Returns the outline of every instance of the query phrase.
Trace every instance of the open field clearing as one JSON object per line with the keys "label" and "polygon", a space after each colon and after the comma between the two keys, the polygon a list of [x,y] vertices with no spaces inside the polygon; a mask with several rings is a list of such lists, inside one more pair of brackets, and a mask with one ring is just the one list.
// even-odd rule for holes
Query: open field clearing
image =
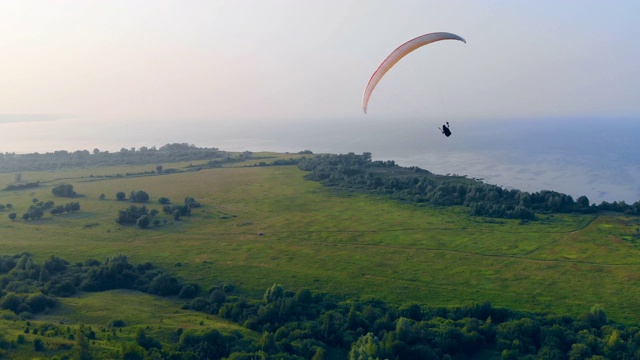
{"label": "open field clearing", "polygon": [[[63,334],[38,334],[46,343],[49,350],[43,354],[48,357],[70,349],[75,343],[74,339],[64,339],[65,333],[76,334],[77,329],[83,329],[87,332],[92,331],[96,334],[91,346],[99,358],[109,358],[122,349],[122,343],[135,341],[136,334],[141,328],[149,335],[165,343],[176,343],[180,334],[175,331],[201,330],[213,328],[224,334],[237,332],[248,338],[257,338],[258,334],[231,322],[216,317],[192,311],[179,309],[179,304],[172,300],[135,291],[123,290],[116,290],[96,293],[87,293],[68,298],[61,298],[55,310],[45,315],[39,315],[30,320],[0,320],[3,335],[13,338],[22,335],[25,343],[10,354],[15,359],[33,359],[32,342],[38,335],[25,334],[24,327],[41,328],[49,324]],[[124,326],[115,328],[111,325],[118,320],[123,320]]]}
{"label": "open field clearing", "polygon": [[[3,253],[10,255],[27,251],[39,259],[55,255],[73,262],[94,258],[100,261],[117,254],[127,255],[133,263],[150,262],[189,281],[196,281],[205,289],[221,282],[230,282],[242,290],[258,295],[275,282],[293,290],[305,288],[357,297],[374,297],[397,304],[421,303],[433,306],[466,304],[488,300],[495,306],[581,316],[595,304],[601,305],[612,320],[640,323],[640,247],[632,241],[640,225],[637,218],[614,215],[540,215],[540,221],[526,222],[469,217],[463,207],[434,208],[417,206],[371,196],[342,194],[302,178],[305,173],[294,166],[247,167],[236,166],[165,175],[95,178],[99,176],[151,171],[154,166],[147,167],[86,169],[22,174],[23,181],[49,181],[34,189],[0,193],[0,204],[11,203],[19,219],[10,222],[7,209],[0,213],[0,245]],[[118,225],[115,221],[118,211],[132,204],[115,200],[116,191],[129,192],[143,189],[152,197],[146,207],[159,209],[162,224],[145,229]],[[20,218],[34,199],[64,203],[72,199],[53,197],[51,187],[62,182],[72,184],[80,197],[72,198],[81,204],[80,212],[27,221]],[[158,199],[165,196],[178,205],[188,196],[194,197],[203,206],[178,222],[163,213]],[[0,176],[0,186],[4,187],[13,181],[10,173]],[[180,168],[189,164],[165,164],[165,168]],[[67,299],[64,306],[72,306],[73,299]]]}

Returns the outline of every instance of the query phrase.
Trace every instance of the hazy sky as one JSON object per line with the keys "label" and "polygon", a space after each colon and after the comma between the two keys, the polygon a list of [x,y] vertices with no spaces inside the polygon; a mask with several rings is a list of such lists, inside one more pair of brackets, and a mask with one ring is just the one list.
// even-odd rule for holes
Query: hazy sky
{"label": "hazy sky", "polygon": [[[640,116],[640,48],[639,1],[450,1],[326,0],[144,1],[48,1],[0,0],[0,124],[28,119],[47,120],[57,116],[103,119],[205,118],[213,120],[252,119],[335,118],[442,115],[463,119],[598,116]],[[467,43],[447,41],[425,46],[405,58],[383,78],[370,101],[368,116],[361,112],[361,94],[371,74],[390,51],[408,39],[434,31],[452,32],[466,38]]]}

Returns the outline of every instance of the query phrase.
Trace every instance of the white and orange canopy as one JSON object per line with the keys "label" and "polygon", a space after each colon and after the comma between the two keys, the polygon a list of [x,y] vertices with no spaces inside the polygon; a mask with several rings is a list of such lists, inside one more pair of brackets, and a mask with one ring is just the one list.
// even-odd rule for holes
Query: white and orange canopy
{"label": "white and orange canopy", "polygon": [[363,96],[363,108],[365,115],[367,112],[367,106],[372,93],[378,83],[381,79],[398,61],[411,52],[425,45],[442,40],[458,40],[466,43],[465,39],[455,34],[444,32],[436,32],[423,35],[410,40],[396,48],[378,67],[371,77],[365,89]]}

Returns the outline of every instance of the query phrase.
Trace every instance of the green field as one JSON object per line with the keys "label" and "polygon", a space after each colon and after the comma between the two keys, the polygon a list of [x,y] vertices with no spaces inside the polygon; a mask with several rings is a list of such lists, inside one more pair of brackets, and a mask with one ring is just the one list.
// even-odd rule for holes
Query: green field
{"label": "green field", "polygon": [[[43,185],[36,189],[0,193],[0,204],[12,203],[19,220],[9,221],[7,209],[0,213],[0,245],[4,254],[11,255],[27,251],[40,260],[52,254],[73,262],[94,258],[102,261],[114,255],[125,254],[133,263],[150,262],[188,281],[196,281],[205,289],[222,282],[230,282],[243,291],[258,295],[275,282],[291,290],[306,288],[355,297],[375,297],[394,304],[419,303],[432,306],[461,305],[488,300],[495,306],[576,316],[586,313],[595,304],[602,305],[610,319],[627,323],[640,323],[640,247],[634,243],[640,223],[637,218],[618,215],[540,215],[540,220],[526,223],[515,220],[487,219],[467,216],[467,208],[433,208],[408,204],[371,196],[337,193],[314,182],[303,180],[304,172],[293,166],[247,167],[241,165],[167,175],[103,177],[152,170],[156,164],[145,167],[90,168],[48,172],[24,172],[21,179],[26,182],[42,181]],[[187,195],[196,198],[203,206],[181,221],[175,221],[166,215],[158,215],[168,222],[145,230],[118,225],[114,220],[119,210],[131,204],[114,200],[117,191],[145,190],[152,197],[147,207],[162,210],[157,201],[162,195],[179,204]],[[72,184],[80,197],[72,199],[81,203],[80,212],[28,221],[19,218],[34,199],[64,203],[70,200],[52,196],[50,188],[62,182]],[[85,323],[101,323],[100,314],[79,314]],[[0,174],[0,188],[14,182],[14,174]],[[66,310],[72,307],[79,300],[64,300]],[[182,168],[189,164],[165,164],[165,168]],[[99,200],[99,194],[106,194],[106,200]]]}
{"label": "green field", "polygon": [[[32,342],[38,335],[24,334],[25,324],[31,323],[33,328],[43,324],[52,324],[63,330],[67,328],[76,329],[80,327],[87,330],[92,329],[97,335],[92,344],[96,358],[112,358],[121,348],[123,342],[133,342],[138,329],[143,329],[150,335],[165,343],[177,340],[176,329],[188,330],[214,328],[223,333],[238,332],[246,337],[255,338],[257,334],[236,324],[212,316],[208,316],[192,311],[180,310],[172,300],[135,291],[121,290],[83,294],[69,298],[60,299],[60,303],[55,310],[44,315],[39,315],[36,319],[29,322],[0,320],[0,327],[7,338],[14,338],[21,333],[27,342],[11,353],[11,358],[20,359],[33,359]],[[39,334],[40,339],[44,339],[48,350],[42,355],[46,357],[64,353],[64,348],[57,352],[55,348],[74,345],[75,341],[63,339],[59,336],[50,336]],[[126,320],[126,325],[114,334],[108,326],[115,320]]]}

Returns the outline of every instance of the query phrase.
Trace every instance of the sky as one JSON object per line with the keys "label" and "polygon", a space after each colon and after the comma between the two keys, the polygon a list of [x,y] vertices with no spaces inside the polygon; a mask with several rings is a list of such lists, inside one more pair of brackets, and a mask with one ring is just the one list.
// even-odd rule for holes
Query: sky
{"label": "sky", "polygon": [[[69,127],[125,127],[133,122],[177,124],[188,119],[202,119],[221,126],[230,122],[246,125],[271,123],[278,124],[309,119],[361,121],[405,117],[429,117],[462,120],[600,117],[637,117],[640,113],[640,48],[638,19],[640,1],[529,1],[297,0],[172,1],[160,0],[61,1],[0,0],[0,144],[34,130],[17,124],[66,120]],[[444,41],[425,46],[405,57],[381,80],[370,101],[368,115],[362,113],[362,92],[373,71],[392,50],[413,37],[436,31],[452,32],[465,38],[467,43]]]}

